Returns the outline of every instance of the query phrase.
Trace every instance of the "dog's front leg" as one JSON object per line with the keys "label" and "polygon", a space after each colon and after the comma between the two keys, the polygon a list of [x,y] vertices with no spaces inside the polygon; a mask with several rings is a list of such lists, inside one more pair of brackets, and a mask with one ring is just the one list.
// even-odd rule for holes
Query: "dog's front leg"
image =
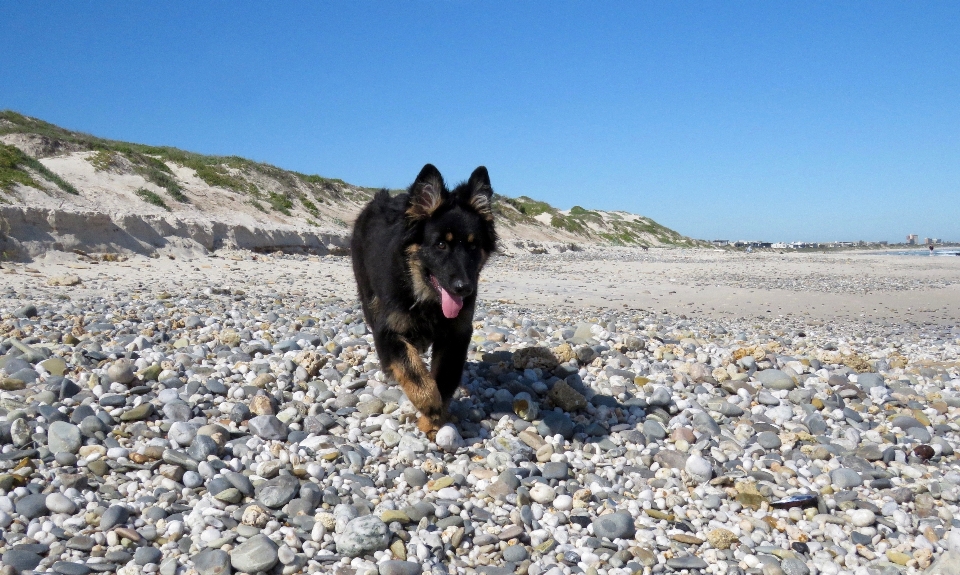
{"label": "dog's front leg", "polygon": [[382,365],[394,376],[408,398],[421,413],[418,423],[418,428],[432,439],[446,420],[446,410],[435,380],[428,370],[415,346],[401,336],[389,332],[380,334],[380,341],[376,343]]}
{"label": "dog's front leg", "polygon": [[467,328],[442,334],[433,345],[431,372],[436,381],[445,409],[460,385],[471,335],[469,322]]}

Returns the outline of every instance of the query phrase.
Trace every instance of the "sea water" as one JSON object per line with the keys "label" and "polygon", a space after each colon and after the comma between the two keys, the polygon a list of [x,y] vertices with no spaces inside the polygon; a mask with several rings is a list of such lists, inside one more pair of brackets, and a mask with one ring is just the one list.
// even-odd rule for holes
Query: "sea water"
{"label": "sea water", "polygon": [[960,256],[960,249],[952,248],[946,248],[944,249],[936,249],[931,253],[929,249],[922,249],[900,250],[883,252],[883,255],[894,255],[917,256],[923,256],[930,257],[931,255],[936,256]]}

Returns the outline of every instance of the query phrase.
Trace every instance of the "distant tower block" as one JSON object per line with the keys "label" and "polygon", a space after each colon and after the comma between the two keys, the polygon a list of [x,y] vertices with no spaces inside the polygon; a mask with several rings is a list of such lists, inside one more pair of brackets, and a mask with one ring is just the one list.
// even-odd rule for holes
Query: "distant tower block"
{"label": "distant tower block", "polygon": [[915,245],[917,244],[918,236],[917,234],[911,234],[906,237],[906,243],[909,245]]}

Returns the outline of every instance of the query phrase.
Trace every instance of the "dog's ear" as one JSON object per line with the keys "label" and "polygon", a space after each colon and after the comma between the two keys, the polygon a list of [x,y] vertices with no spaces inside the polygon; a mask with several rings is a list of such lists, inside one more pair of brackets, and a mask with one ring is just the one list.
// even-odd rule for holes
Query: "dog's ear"
{"label": "dog's ear", "polygon": [[468,182],[467,189],[468,196],[467,203],[479,214],[485,219],[489,221],[493,219],[492,207],[491,200],[493,192],[487,170],[484,166],[479,166],[473,171]]}
{"label": "dog's ear", "polygon": [[426,219],[441,205],[445,188],[442,176],[437,168],[431,164],[426,164],[419,174],[409,190],[409,205],[407,209],[408,216],[412,219]]}

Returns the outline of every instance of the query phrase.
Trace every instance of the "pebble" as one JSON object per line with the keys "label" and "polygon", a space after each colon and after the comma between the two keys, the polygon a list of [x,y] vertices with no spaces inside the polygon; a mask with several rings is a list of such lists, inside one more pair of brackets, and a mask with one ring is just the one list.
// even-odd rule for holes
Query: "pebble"
{"label": "pebble", "polygon": [[629,513],[623,512],[618,512],[601,516],[593,520],[592,524],[594,534],[598,537],[604,537],[610,539],[626,539],[631,538],[635,535],[636,531],[633,518]]}
{"label": "pebble", "polygon": [[464,446],[464,442],[456,428],[452,425],[447,424],[440,428],[437,433],[435,438],[435,442],[440,449],[447,452],[455,452],[460,448]]}
{"label": "pebble", "polygon": [[266,535],[260,534],[252,536],[232,550],[230,554],[231,566],[238,571],[252,573],[269,570],[279,562],[278,551],[279,546]]}
{"label": "pebble", "polygon": [[861,527],[865,527],[873,525],[876,521],[876,517],[874,512],[868,509],[858,509],[851,512],[850,516],[851,522],[854,526]]}
{"label": "pebble", "polygon": [[50,512],[55,513],[74,514],[77,510],[77,505],[70,499],[59,493],[52,493],[46,496],[45,503],[46,507]]}
{"label": "pebble", "polygon": [[47,434],[47,441],[48,449],[53,453],[59,453],[64,452],[73,454],[77,454],[82,444],[80,428],[73,424],[63,421],[56,421],[50,424]]}
{"label": "pebble", "polygon": [[379,575],[420,575],[423,570],[422,565],[416,562],[396,560],[389,560],[378,564],[378,571]]}
{"label": "pebble", "polygon": [[378,550],[386,549],[389,543],[390,536],[386,524],[376,516],[365,516],[352,519],[347,523],[343,531],[337,539],[336,544],[338,552],[348,557],[355,557]]}
{"label": "pebble", "polygon": [[713,471],[711,463],[705,458],[699,455],[694,454],[687,458],[685,465],[685,469],[694,481],[701,483],[709,481],[713,475]]}

